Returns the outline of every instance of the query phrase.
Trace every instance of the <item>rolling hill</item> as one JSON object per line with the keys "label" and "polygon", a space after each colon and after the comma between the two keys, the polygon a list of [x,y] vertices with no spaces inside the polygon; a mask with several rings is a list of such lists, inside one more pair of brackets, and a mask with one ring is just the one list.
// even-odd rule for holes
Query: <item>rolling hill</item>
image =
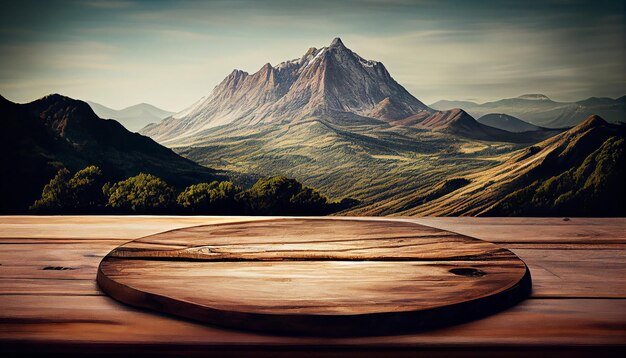
{"label": "rolling hill", "polygon": [[562,131],[558,129],[549,129],[537,127],[524,131],[509,131],[485,124],[478,121],[461,109],[456,108],[446,111],[437,111],[433,113],[420,113],[402,120],[392,122],[393,125],[409,125],[434,131],[449,133],[460,137],[484,141],[506,142],[519,143],[533,143],[554,135]]}
{"label": "rolling hill", "polygon": [[59,95],[53,94],[26,104],[14,103],[0,96],[0,122],[3,128],[0,135],[1,150],[4,154],[0,163],[3,169],[0,179],[1,200],[0,212],[24,212],[41,193],[42,188],[56,173],[58,169],[65,167],[74,171],[89,165],[98,165],[112,179],[124,178],[142,172],[157,175],[174,185],[181,186],[222,176],[216,171],[203,167],[187,159],[183,158],[149,138],[136,133],[131,133],[116,121],[100,119],[87,103]]}
{"label": "rolling hill", "polygon": [[522,144],[472,140],[446,133],[422,129],[410,126],[397,126],[373,124],[363,124],[359,126],[336,124],[320,118],[289,123],[254,126],[244,129],[216,128],[200,141],[172,148],[178,153],[203,165],[231,172],[254,173],[264,176],[282,175],[296,179],[337,199],[349,197],[359,200],[364,205],[375,205],[378,201],[393,197],[405,195],[422,187],[436,184],[441,178],[453,174],[461,174],[496,165],[506,160],[512,151],[526,146]]}
{"label": "rolling hill", "polygon": [[525,122],[520,119],[506,114],[500,113],[492,113],[482,116],[476,120],[480,123],[492,127],[504,130],[510,132],[518,133],[522,132],[543,130],[544,128]]}
{"label": "rolling hill", "polygon": [[88,101],[87,102],[94,112],[101,118],[110,119],[114,119],[124,126],[128,131],[137,132],[148,124],[159,122],[165,118],[171,116],[173,112],[166,111],[146,103],[142,103],[125,108],[120,110],[116,110],[94,102]]}
{"label": "rolling hill", "polygon": [[527,94],[515,98],[511,98],[480,104],[468,101],[452,101],[444,100],[431,104],[432,108],[439,110],[448,110],[454,108],[461,108],[474,117],[478,118],[493,113],[503,113],[520,119],[533,125],[542,127],[555,128],[574,127],[591,115],[598,115],[612,123],[622,122],[626,120],[626,95],[616,99],[594,97],[576,102],[557,102],[541,94]]}

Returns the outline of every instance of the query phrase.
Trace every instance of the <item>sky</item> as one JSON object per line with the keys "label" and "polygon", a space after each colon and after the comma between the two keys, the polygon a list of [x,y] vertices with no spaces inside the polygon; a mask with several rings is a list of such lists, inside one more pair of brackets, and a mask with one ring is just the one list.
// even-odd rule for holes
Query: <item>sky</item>
{"label": "sky", "polygon": [[118,109],[144,102],[171,111],[180,111],[207,94],[235,68],[254,73],[268,62],[275,65],[283,61],[301,57],[309,47],[328,46],[334,37],[340,37],[346,46],[363,57],[383,62],[393,77],[417,98],[428,104],[441,99],[468,100],[482,102],[518,96],[527,93],[543,93],[557,101],[575,101],[593,96],[617,98],[626,94],[626,13],[624,1],[577,1],[555,0],[533,1],[374,0],[318,1],[271,0],[171,1],[92,0],[38,1],[22,0],[3,4],[0,14],[0,94],[13,101],[27,102],[51,93],[60,93],[77,99],[90,100]]}

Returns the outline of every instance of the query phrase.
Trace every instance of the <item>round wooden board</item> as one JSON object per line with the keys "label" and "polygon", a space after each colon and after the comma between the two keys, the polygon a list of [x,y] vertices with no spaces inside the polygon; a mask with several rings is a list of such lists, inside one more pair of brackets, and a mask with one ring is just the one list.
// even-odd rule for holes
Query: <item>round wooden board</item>
{"label": "round wooden board", "polygon": [[192,227],[165,232],[132,241],[113,250],[100,263],[97,280],[101,288],[113,298],[128,304],[232,328],[296,335],[348,336],[393,334],[439,327],[474,319],[509,307],[525,298],[531,291],[530,274],[525,264],[511,252],[488,242],[410,222],[377,220],[311,219],[276,219]]}

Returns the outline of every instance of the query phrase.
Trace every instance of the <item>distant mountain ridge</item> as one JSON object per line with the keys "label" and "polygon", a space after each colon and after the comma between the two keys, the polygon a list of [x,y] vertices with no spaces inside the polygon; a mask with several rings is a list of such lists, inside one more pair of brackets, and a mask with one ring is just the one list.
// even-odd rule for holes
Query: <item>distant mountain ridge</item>
{"label": "distant mountain ridge", "polygon": [[[535,142],[555,133],[539,127],[511,133],[505,129],[481,124],[464,110],[435,111],[414,97],[393,79],[382,63],[365,59],[347,48],[339,38],[335,38],[329,46],[320,49],[310,48],[302,57],[273,66],[268,63],[252,75],[240,70],[235,70],[230,74],[206,96],[193,105],[157,124],[152,124],[142,129],[141,133],[172,147],[202,142],[207,135],[222,127],[234,131],[246,127],[306,120],[321,120],[331,123],[345,125],[416,126],[423,129],[443,132],[478,140],[524,143]],[[546,99],[541,95],[527,95],[524,100],[540,101]]]}
{"label": "distant mountain ridge", "polygon": [[442,100],[431,104],[432,108],[439,110],[446,110],[454,108],[461,108],[476,118],[495,113],[501,113],[516,117],[533,125],[542,127],[555,128],[573,127],[592,115],[598,115],[609,122],[614,123],[626,121],[626,95],[615,99],[603,97],[593,97],[576,102],[556,102],[542,94],[527,94],[514,98],[510,98],[481,104],[469,101],[456,101]]}
{"label": "distant mountain ridge", "polygon": [[521,99],[527,100],[546,101],[552,101],[550,98],[543,94],[525,94],[520,96],[519,96],[516,98]]}
{"label": "distant mountain ridge", "polygon": [[127,107],[120,110],[116,110],[95,102],[90,101],[86,101],[92,109],[100,118],[109,119],[114,119],[121,123],[125,128],[131,131],[136,132],[145,127],[146,125],[159,122],[165,118],[174,114],[174,112],[170,112],[156,107],[150,104],[142,103]]}
{"label": "distant mountain ridge", "polygon": [[111,178],[124,178],[143,172],[156,175],[177,186],[223,177],[220,173],[197,164],[178,155],[149,138],[136,133],[131,133],[115,120],[103,120],[98,117],[87,103],[56,94],[52,94],[26,104],[14,103],[0,96],[0,118],[3,129],[0,133],[0,144],[3,154],[0,166],[4,169],[0,176],[1,212],[24,212],[41,193],[42,188],[56,173],[59,168],[66,167],[73,171],[81,169],[88,165],[98,165]]}
{"label": "distant mountain ridge", "polygon": [[562,130],[552,130],[534,126],[526,130],[514,131],[501,128],[497,125],[486,124],[476,120],[462,109],[455,108],[447,111],[437,111],[433,113],[421,112],[417,114],[401,120],[392,122],[393,125],[413,126],[417,128],[422,128],[434,131],[450,133],[465,138],[486,141],[493,141],[517,143],[533,143],[554,135]]}
{"label": "distant mountain ridge", "polygon": [[419,112],[434,112],[430,108],[414,97],[394,80],[381,62],[366,60],[347,48],[339,38],[335,38],[328,47],[310,48],[302,57],[273,66],[266,64],[258,71],[252,75],[236,69],[229,75],[206,96],[190,107],[158,124],[146,127],[141,132],[163,143],[179,138],[200,134],[204,130],[225,125],[237,127],[276,122],[301,120],[313,117],[323,118],[332,122],[349,115],[353,121],[376,119],[385,122],[405,118]]}
{"label": "distant mountain ridge", "polygon": [[491,113],[481,117],[477,119],[478,122],[483,124],[489,126],[507,131],[517,133],[531,131],[536,131],[543,130],[543,127],[536,126],[521,120],[521,119],[502,113]]}

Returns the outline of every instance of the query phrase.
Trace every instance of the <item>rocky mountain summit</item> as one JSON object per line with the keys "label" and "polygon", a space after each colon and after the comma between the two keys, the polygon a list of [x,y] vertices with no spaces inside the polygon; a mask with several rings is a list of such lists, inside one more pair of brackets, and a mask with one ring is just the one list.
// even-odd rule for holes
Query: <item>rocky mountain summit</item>
{"label": "rocky mountain summit", "polygon": [[238,69],[232,72],[206,96],[185,110],[157,124],[146,127],[141,132],[161,142],[197,134],[206,129],[226,125],[239,127],[274,122],[295,121],[319,116],[329,120],[344,120],[347,114],[354,121],[364,120],[362,117],[388,122],[405,118],[420,112],[434,112],[430,108],[410,94],[407,90],[395,81],[381,62],[364,59],[346,47],[339,38],[335,38],[329,46],[320,48],[309,48],[303,56],[274,66],[268,63],[252,75]]}

